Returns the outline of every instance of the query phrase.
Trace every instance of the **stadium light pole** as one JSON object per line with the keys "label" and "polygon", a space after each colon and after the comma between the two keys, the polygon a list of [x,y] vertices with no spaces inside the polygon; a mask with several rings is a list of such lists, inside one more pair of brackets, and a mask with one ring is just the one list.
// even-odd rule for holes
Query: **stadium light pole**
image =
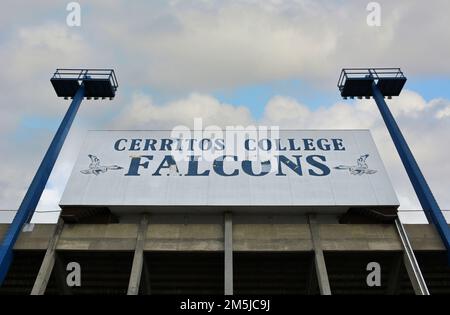
{"label": "stadium light pole", "polygon": [[440,236],[447,251],[450,264],[450,229],[443,214],[438,205],[429,186],[418,165],[403,135],[385,101],[385,97],[390,99],[394,96],[399,96],[407,80],[400,68],[353,68],[351,69],[343,69],[338,83],[338,87],[344,99],[351,98],[363,98],[370,99],[371,96],[375,101],[404,166],[422,207],[430,223],[434,225]]}
{"label": "stadium light pole", "polygon": [[84,97],[97,99],[114,98],[118,85],[114,70],[110,69],[57,69],[50,81],[51,81],[57,95],[66,99],[72,98],[71,103],[32,181],[21,203],[19,208],[2,241],[0,249],[0,285],[2,285],[11,264],[13,256],[13,248],[16,241],[19,236],[23,226],[30,221],[46,185],[49,177],[82,101]]}

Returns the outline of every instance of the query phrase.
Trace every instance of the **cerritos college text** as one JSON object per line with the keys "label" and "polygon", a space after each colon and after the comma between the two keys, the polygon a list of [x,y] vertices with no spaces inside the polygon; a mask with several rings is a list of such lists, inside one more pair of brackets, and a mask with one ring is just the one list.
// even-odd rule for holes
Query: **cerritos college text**
{"label": "cerritos college text", "polygon": [[[173,155],[164,155],[162,161],[154,161],[154,155],[148,155],[153,151],[163,151],[169,153],[173,151],[183,152],[208,151],[222,152],[227,151],[224,139],[166,139],[118,139],[114,144],[114,151],[145,152],[138,156],[130,156],[130,164],[124,176],[139,176],[140,169],[148,169],[151,161],[157,165],[156,170],[152,175],[161,177],[161,170],[176,167],[178,175],[193,176],[206,176],[210,175],[210,170],[199,170],[198,161],[203,156],[193,155],[185,155],[188,160],[186,173],[182,174]],[[324,155],[316,154],[308,154],[309,152],[332,151],[345,151],[345,146],[342,139],[298,139],[288,138],[286,144],[282,143],[281,139],[245,139],[243,143],[246,153],[259,149],[267,152],[275,149],[277,164],[276,176],[287,176],[283,171],[283,165],[301,177],[304,173],[304,167],[307,171],[306,174],[313,176],[326,176],[330,174],[331,170]],[[270,160],[259,162],[259,167],[255,167],[252,160],[244,160],[239,163],[232,164],[241,164],[242,172],[250,176],[262,176],[267,175],[272,167]],[[219,176],[239,176],[239,169],[234,169],[227,173],[224,168],[224,161],[228,160],[238,162],[238,155],[220,155],[212,161],[212,170]],[[305,150],[305,155],[294,154]],[[193,146],[198,146],[199,150],[195,150]],[[258,172],[254,168],[259,168]],[[281,155],[284,153],[289,155]]]}

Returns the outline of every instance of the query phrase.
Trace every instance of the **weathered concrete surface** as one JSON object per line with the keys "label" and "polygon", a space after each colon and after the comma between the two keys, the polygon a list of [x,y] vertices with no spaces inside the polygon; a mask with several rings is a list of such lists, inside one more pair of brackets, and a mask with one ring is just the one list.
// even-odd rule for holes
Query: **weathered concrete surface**
{"label": "weathered concrete surface", "polygon": [[313,251],[311,237],[308,225],[304,224],[235,224],[233,227],[233,247],[234,251]]}
{"label": "weathered concrete surface", "polygon": [[65,225],[65,226],[57,246],[57,250],[94,250],[117,251],[127,250],[134,251],[138,228],[138,224],[97,224],[93,225],[83,224],[74,224],[70,225]]}
{"label": "weathered concrete surface", "polygon": [[434,227],[430,225],[404,225],[406,231],[411,244],[414,250],[423,251],[436,250],[440,250],[444,251],[445,249],[444,245],[442,242],[438,233]]}
{"label": "weathered concrete surface", "polygon": [[[197,224],[149,224],[144,247],[144,251],[224,251],[224,233],[223,224]],[[313,251],[312,243],[308,224],[233,224],[233,245],[234,251]],[[318,224],[323,251],[401,251],[400,239],[393,225],[372,225]],[[65,225],[57,246],[57,250],[101,250],[134,251],[138,228],[138,224],[115,224],[95,225],[80,224],[76,225]],[[444,249],[439,237],[431,225],[404,225],[414,250],[425,251],[440,251]],[[15,246],[16,250],[46,250],[55,225],[37,224],[31,232],[23,232]],[[0,225],[0,236],[5,233],[7,225]]]}
{"label": "weathered concrete surface", "polygon": [[[35,224],[32,231],[28,232],[22,232],[17,241],[14,248],[18,250],[46,250],[51,236],[52,236],[55,228],[55,224]],[[0,239],[3,239],[3,237],[6,232],[8,225],[2,224],[0,227]]]}
{"label": "weathered concrete surface", "polygon": [[394,225],[362,225],[328,224],[326,225],[319,225],[319,232],[321,236],[321,244],[324,251],[400,251],[402,250],[401,243]]}
{"label": "weathered concrete surface", "polygon": [[219,224],[150,224],[147,233],[147,239],[144,246],[144,251],[165,251],[169,250],[176,251],[223,251],[224,247],[224,234],[223,225]]}
{"label": "weathered concrete surface", "polygon": [[55,227],[53,234],[49,242],[47,250],[42,263],[38,274],[34,283],[31,293],[31,295],[41,295],[45,294],[46,289],[57,258],[55,250],[64,226],[64,222],[60,217]]}
{"label": "weathered concrete surface", "polygon": [[148,228],[148,221],[149,219],[147,214],[143,214],[141,218],[140,226],[139,226],[135,249],[132,266],[128,287],[127,295],[139,295],[139,289],[141,282],[141,277],[143,269],[144,261],[144,257],[143,248],[145,241]]}

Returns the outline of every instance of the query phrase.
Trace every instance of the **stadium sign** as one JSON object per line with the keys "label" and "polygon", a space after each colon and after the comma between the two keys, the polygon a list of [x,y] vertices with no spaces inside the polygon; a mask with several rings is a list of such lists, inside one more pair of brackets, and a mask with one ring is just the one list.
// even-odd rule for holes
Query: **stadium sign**
{"label": "stadium sign", "polygon": [[203,207],[226,206],[243,208],[255,206],[268,207],[326,207],[330,209],[354,206],[369,207],[398,207],[398,201],[369,131],[365,130],[327,130],[323,131],[285,130],[265,134],[243,130],[182,133],[166,130],[152,131],[90,131],[87,137],[69,180],[61,202],[62,207],[90,206],[159,208],[164,207],[194,206]]}

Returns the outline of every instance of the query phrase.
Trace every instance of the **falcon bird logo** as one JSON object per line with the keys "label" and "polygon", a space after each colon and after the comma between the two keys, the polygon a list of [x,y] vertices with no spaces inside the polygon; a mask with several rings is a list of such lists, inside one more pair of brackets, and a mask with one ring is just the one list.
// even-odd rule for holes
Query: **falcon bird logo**
{"label": "falcon bird logo", "polygon": [[81,173],[86,174],[93,174],[97,176],[98,175],[102,173],[106,173],[109,170],[118,170],[123,169],[123,168],[117,165],[113,165],[107,166],[100,165],[100,161],[98,157],[90,154],[87,156],[90,158],[91,162],[89,166],[89,169],[83,170],[81,170]]}
{"label": "falcon bird logo", "polygon": [[377,170],[375,170],[369,169],[368,164],[367,166],[366,160],[369,156],[370,155],[366,154],[357,159],[357,165],[352,166],[340,165],[334,168],[334,169],[341,170],[349,170],[350,174],[355,175],[373,174],[377,172]]}

